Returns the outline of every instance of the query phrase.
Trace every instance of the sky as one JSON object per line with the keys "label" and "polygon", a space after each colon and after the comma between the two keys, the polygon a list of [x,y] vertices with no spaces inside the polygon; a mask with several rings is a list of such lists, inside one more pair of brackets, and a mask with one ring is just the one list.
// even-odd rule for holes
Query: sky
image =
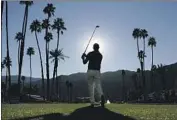
{"label": "sky", "polygon": [[[103,59],[100,72],[115,71],[122,69],[131,70],[133,71],[140,67],[137,57],[137,51],[136,40],[133,39],[132,34],[134,28],[140,28],[148,30],[149,36],[155,37],[158,45],[154,49],[154,64],[159,64],[161,63],[167,65],[177,62],[177,13],[176,15],[177,7],[177,2],[58,2],[56,1],[52,2],[56,8],[54,17],[52,17],[51,22],[52,23],[54,18],[60,17],[64,20],[67,30],[60,38],[60,44],[59,48],[63,48],[63,53],[69,57],[62,61],[59,62],[58,75],[67,75],[80,72],[87,72],[87,65],[82,64],[81,56],[96,25],[101,26],[97,30],[88,49],[87,53],[92,50],[93,43],[98,42],[100,45],[100,50],[103,56]],[[29,9],[28,27],[26,35],[25,50],[22,72],[22,75],[29,76],[30,66],[29,68],[30,63],[29,58],[26,53],[28,47],[34,47],[35,51],[35,55],[32,58],[32,77],[41,77],[40,61],[36,41],[34,34],[30,32],[29,26],[33,20],[37,19],[41,21],[47,17],[43,12],[43,8],[47,5],[47,2],[39,2],[35,2]],[[9,34],[10,56],[12,60],[11,74],[16,76],[18,72],[17,59],[17,54],[18,42],[14,39],[16,33],[21,31],[24,12],[24,6],[20,5],[19,2],[9,1]],[[2,29],[1,52],[1,61],[6,55],[5,9],[4,8]],[[38,36],[42,53],[43,63],[45,68],[45,52],[44,29]],[[146,51],[147,57],[145,61],[146,65],[146,69],[150,69],[151,63],[151,48],[147,44],[147,39],[146,42]],[[56,31],[52,31],[54,39],[50,43],[50,50],[56,48],[57,36]],[[53,69],[53,63],[50,62],[50,78],[52,77]],[[140,49],[143,49],[143,44],[140,40]],[[3,70],[2,75],[5,75],[5,70]],[[46,78],[46,68],[44,70]]]}

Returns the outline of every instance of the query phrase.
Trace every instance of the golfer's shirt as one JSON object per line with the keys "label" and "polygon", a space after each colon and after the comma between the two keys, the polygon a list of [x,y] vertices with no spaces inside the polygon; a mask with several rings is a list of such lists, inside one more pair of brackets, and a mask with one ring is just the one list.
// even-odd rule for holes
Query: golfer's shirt
{"label": "golfer's shirt", "polygon": [[87,57],[88,61],[89,59],[88,70],[99,70],[100,72],[102,58],[103,58],[101,53],[98,51],[99,52],[93,51],[89,53],[88,52]]}

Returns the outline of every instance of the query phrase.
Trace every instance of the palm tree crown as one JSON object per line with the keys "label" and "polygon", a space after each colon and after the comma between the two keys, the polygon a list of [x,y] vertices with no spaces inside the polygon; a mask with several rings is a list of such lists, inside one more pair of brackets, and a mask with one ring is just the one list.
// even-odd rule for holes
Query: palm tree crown
{"label": "palm tree crown", "polygon": [[42,23],[42,28],[44,29],[49,28],[50,30],[50,24],[48,19],[44,19]]}
{"label": "palm tree crown", "polygon": [[141,36],[144,40],[147,36],[148,38],[148,34],[147,30],[143,29],[141,29],[140,32],[140,38]]}
{"label": "palm tree crown", "polygon": [[44,14],[48,14],[49,18],[50,17],[53,15],[54,16],[55,9],[57,9],[52,5],[54,4],[47,4],[47,5],[43,10]]}
{"label": "palm tree crown", "polygon": [[150,37],[148,41],[148,46],[154,47],[152,46],[156,47],[156,41],[154,37]]}
{"label": "palm tree crown", "polygon": [[58,30],[57,31],[57,32],[61,31],[61,34],[63,34],[63,30],[68,30],[65,28],[65,24],[62,18],[58,18],[54,19],[54,24],[52,25],[52,29]]}
{"label": "palm tree crown", "polygon": [[29,47],[27,50],[27,55],[29,55],[30,56],[35,54],[34,48],[33,47]]}
{"label": "palm tree crown", "polygon": [[53,38],[53,37],[52,33],[48,32],[44,38],[47,42],[50,42]]}
{"label": "palm tree crown", "polygon": [[42,27],[40,21],[36,19],[37,20],[35,20],[31,23],[30,28],[31,32],[36,32],[34,31],[38,32],[41,32]]}
{"label": "palm tree crown", "polygon": [[3,63],[6,67],[11,66],[12,66],[12,62],[10,56],[9,58],[9,62],[6,56],[3,61]]}
{"label": "palm tree crown", "polygon": [[132,35],[134,38],[135,39],[139,38],[140,36],[140,29],[139,28],[135,28],[133,31]]}
{"label": "palm tree crown", "polygon": [[17,42],[23,40],[24,37],[23,36],[22,32],[18,32],[17,34],[16,32],[15,40],[16,38]]}
{"label": "palm tree crown", "polygon": [[64,59],[69,57],[67,56],[65,56],[62,51],[64,49],[58,49],[60,50],[55,49],[55,50],[50,51],[50,56],[51,54],[50,59],[53,58],[52,62],[53,62],[57,59],[58,60],[62,59],[60,60],[66,60]]}
{"label": "palm tree crown", "polygon": [[20,4],[25,4],[23,5],[31,6],[33,3],[33,1],[20,1]]}

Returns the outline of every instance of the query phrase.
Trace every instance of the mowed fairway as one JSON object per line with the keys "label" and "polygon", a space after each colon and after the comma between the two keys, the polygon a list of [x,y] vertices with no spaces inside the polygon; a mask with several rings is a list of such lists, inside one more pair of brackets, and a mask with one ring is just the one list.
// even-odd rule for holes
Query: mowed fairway
{"label": "mowed fairway", "polygon": [[[110,105],[106,105],[106,108],[111,111],[115,113],[118,113],[127,116],[129,116],[138,120],[177,120],[177,105],[159,105],[131,104],[108,104]],[[21,118],[31,117],[36,116],[54,113],[69,114],[70,114],[76,110],[85,107],[86,107],[90,104],[2,104],[2,119],[4,120],[8,119]],[[94,109],[96,108],[91,108]]]}

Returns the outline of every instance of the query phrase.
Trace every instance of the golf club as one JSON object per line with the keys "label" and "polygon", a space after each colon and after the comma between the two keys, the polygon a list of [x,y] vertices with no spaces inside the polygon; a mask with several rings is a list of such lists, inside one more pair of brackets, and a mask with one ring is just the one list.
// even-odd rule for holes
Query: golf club
{"label": "golf club", "polygon": [[84,52],[85,53],[88,47],[93,36],[96,30],[96,28],[97,28],[101,27],[97,25],[94,30],[90,39],[88,44],[87,45],[87,46]]}

